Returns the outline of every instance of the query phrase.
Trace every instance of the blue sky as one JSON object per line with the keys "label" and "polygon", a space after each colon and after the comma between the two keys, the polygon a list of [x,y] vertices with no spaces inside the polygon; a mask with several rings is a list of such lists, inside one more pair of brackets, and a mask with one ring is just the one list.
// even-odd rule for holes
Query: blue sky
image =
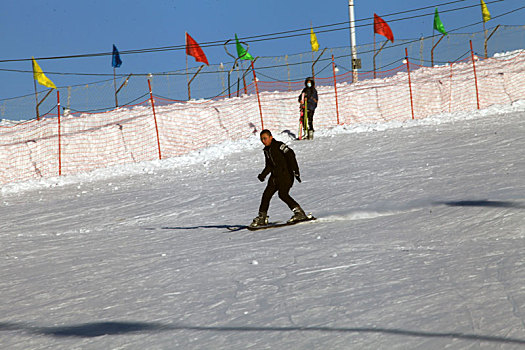
{"label": "blue sky", "polygon": [[[0,60],[62,56],[95,53],[111,52],[112,44],[116,45],[120,51],[178,45],[184,45],[184,31],[190,33],[197,42],[222,41],[233,38],[235,33],[242,37],[265,34],[304,28],[348,21],[348,0],[303,1],[273,0],[258,1],[216,0],[195,0],[191,1],[159,0],[142,1],[104,0],[81,1],[77,0],[4,0],[0,6]],[[395,18],[411,16],[407,14],[391,17],[387,14],[429,6],[438,6],[440,11],[460,7],[479,4],[479,0],[465,0],[454,4],[443,5],[452,0],[403,0],[393,1],[367,0],[355,0],[355,15],[357,20],[372,17],[375,12],[389,22],[396,39],[408,39],[432,35],[433,9],[413,13],[430,15],[401,21],[389,21]],[[185,50],[179,50],[144,54],[122,55],[123,65],[117,72],[121,74],[171,71],[185,68]],[[110,56],[38,61],[44,72],[91,73],[112,73]],[[250,52],[255,55],[270,56],[305,52],[310,50],[309,36],[256,42],[250,43]],[[34,89],[31,73],[6,72],[0,70],[0,99],[24,95],[33,93]],[[441,18],[447,30],[480,21],[481,16],[479,7],[441,14]],[[340,30],[317,34],[321,48],[349,46],[349,30]],[[108,77],[47,75],[58,86],[64,86],[102,80]],[[524,6],[523,0],[507,0],[491,3],[485,0],[493,16]],[[514,13],[488,22],[487,27],[492,28],[498,24],[525,25],[525,8]],[[203,48],[211,64],[231,62],[221,46]],[[364,44],[373,42],[372,26],[357,28],[357,44]],[[31,62],[0,62],[0,69],[31,70]],[[480,24],[458,31],[462,33],[482,30]],[[190,67],[199,65],[190,58]]]}

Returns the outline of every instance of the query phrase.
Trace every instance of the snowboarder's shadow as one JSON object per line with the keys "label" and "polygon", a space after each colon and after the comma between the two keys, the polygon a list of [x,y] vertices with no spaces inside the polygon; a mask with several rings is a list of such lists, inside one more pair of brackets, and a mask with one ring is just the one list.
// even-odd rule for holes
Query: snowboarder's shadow
{"label": "snowboarder's shadow", "polygon": [[226,229],[232,232],[241,230],[246,228],[246,226],[244,225],[201,225],[197,226],[190,226],[182,227],[184,226],[172,227],[162,227],[162,229],[169,230],[183,230],[204,229]]}

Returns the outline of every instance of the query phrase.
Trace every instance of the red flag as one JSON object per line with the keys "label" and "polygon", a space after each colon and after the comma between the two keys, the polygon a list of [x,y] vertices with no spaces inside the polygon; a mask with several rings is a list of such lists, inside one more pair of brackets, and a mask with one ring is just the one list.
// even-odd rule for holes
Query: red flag
{"label": "red flag", "polygon": [[394,41],[394,37],[391,29],[387,23],[380,17],[376,14],[374,12],[374,33],[376,33],[384,36],[393,43]]}
{"label": "red flag", "polygon": [[194,57],[196,61],[197,62],[201,62],[207,64],[205,65],[209,65],[207,58],[203,51],[197,42],[187,33],[186,34],[186,54]]}

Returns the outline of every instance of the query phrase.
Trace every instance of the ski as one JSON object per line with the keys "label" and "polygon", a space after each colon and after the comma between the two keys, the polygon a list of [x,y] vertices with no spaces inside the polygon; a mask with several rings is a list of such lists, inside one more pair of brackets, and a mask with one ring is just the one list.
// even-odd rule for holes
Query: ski
{"label": "ski", "polygon": [[305,104],[304,106],[305,100],[305,95],[304,91],[301,95],[300,106],[300,116],[299,121],[298,140],[302,140],[303,138],[302,133],[303,135],[304,126],[304,122]]}
{"label": "ski", "polygon": [[308,139],[308,131],[309,127],[308,122],[308,99],[305,94],[304,104],[303,123],[303,140],[304,138]]}
{"label": "ski", "polygon": [[297,140],[307,140],[309,139],[308,128],[309,130],[308,121],[308,105],[307,98],[304,92],[301,94],[300,109],[299,128]]}

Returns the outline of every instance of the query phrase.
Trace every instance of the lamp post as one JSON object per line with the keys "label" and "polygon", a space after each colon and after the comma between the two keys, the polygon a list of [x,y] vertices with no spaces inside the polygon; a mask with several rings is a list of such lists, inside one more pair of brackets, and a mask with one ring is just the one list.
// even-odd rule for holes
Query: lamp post
{"label": "lamp post", "polygon": [[349,8],[350,30],[350,39],[351,49],[352,63],[353,83],[357,82],[358,78],[357,69],[357,55],[356,44],[355,27],[354,4],[354,0],[349,0],[348,3]]}

